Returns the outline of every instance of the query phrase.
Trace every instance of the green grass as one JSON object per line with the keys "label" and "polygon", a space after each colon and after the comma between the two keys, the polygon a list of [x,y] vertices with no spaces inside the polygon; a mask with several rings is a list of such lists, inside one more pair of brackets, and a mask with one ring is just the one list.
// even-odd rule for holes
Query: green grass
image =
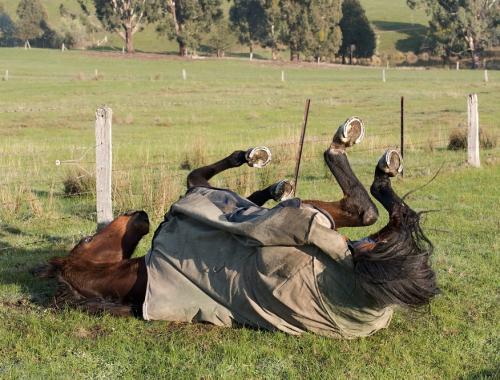
{"label": "green grass", "polygon": [[[382,83],[380,69],[276,65],[228,60],[135,59],[74,52],[13,49],[1,49],[0,74],[9,69],[10,80],[0,82],[0,352],[0,378],[72,377],[77,378],[158,377],[183,378],[484,378],[498,376],[499,342],[498,275],[499,259],[498,218],[499,148],[481,151],[482,169],[467,168],[465,152],[450,152],[445,149],[449,132],[467,121],[465,96],[470,92],[478,92],[481,126],[496,135],[500,129],[500,74],[491,71],[489,84],[482,83],[482,73],[467,71],[388,69],[386,83]],[[415,315],[398,311],[389,329],[368,338],[351,341],[332,340],[309,334],[297,337],[246,329],[223,329],[214,327],[89,316],[76,311],[46,308],[55,284],[30,277],[29,269],[55,255],[63,255],[83,236],[95,230],[95,201],[92,193],[81,197],[64,197],[62,183],[69,169],[94,171],[94,111],[104,102],[113,108],[114,201],[116,213],[129,209],[147,209],[156,227],[168,205],[183,192],[187,171],[178,167],[184,159],[208,163],[236,149],[263,144],[272,147],[275,162],[262,171],[241,168],[220,176],[216,183],[245,193],[293,173],[295,148],[298,139],[305,98],[313,99],[298,193],[303,198],[336,199],[341,193],[323,165],[321,154],[339,123],[354,113],[364,119],[367,126],[367,139],[349,153],[352,166],[367,187],[370,183],[375,162],[386,147],[399,144],[399,96],[405,95],[407,136],[405,178],[394,181],[396,190],[401,194],[425,183],[444,162],[443,170],[436,180],[407,201],[416,209],[442,209],[426,217],[424,226],[436,247],[434,263],[442,293],[425,312]],[[374,227],[343,231],[353,238],[382,227],[385,215]],[[150,236],[138,248],[139,256],[147,251]],[[181,69],[187,69],[188,80],[182,81]],[[286,82],[281,82],[281,69],[286,71]],[[103,77],[93,80],[95,68]]]}
{"label": "green grass", "polygon": [[[378,53],[387,55],[398,51],[405,52],[418,50],[426,31],[427,25],[427,17],[422,9],[412,10],[406,5],[406,0],[392,0],[389,6],[386,0],[362,0],[361,2],[366,11],[368,18],[373,25],[379,37]],[[136,34],[135,43],[137,51],[152,52],[163,52],[176,53],[178,49],[177,45],[163,37],[158,36],[153,25],[148,25],[144,30]],[[79,13],[79,7],[75,0],[59,0],[57,1],[42,1],[48,11],[50,24],[57,27],[59,20],[59,4],[64,4],[66,8],[73,12]],[[117,36],[107,32],[111,49],[121,50],[124,42]],[[6,9],[9,14],[14,15],[19,0],[3,0]],[[232,54],[248,54],[248,48],[237,44],[230,49]],[[265,49],[256,48],[256,54],[269,59],[271,54]],[[222,5],[227,15],[232,2],[224,1]],[[283,58],[288,59],[287,53],[283,51]]]}

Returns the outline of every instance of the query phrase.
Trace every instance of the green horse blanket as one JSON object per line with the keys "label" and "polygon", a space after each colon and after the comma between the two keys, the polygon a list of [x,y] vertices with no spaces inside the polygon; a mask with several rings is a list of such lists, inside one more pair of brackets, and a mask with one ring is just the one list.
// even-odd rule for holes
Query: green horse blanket
{"label": "green horse blanket", "polygon": [[272,209],[260,207],[230,191],[211,188],[198,187],[189,190],[185,196],[173,204],[163,223],[156,230],[151,249],[146,256],[148,282],[145,301],[143,305],[143,315],[146,320],[163,320],[185,322],[207,322],[220,326],[244,325],[296,334],[308,331],[327,336],[349,338],[369,335],[389,324],[392,314],[392,308],[378,308],[371,297],[357,284],[353,271],[352,258],[344,237],[333,229],[333,223],[319,210],[303,204],[297,199],[282,202]]}

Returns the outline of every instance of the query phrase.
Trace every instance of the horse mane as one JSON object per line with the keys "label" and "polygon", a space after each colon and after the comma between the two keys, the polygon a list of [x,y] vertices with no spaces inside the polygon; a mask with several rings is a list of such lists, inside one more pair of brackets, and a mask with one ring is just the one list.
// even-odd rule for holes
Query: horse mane
{"label": "horse mane", "polygon": [[434,249],[433,244],[424,233],[420,225],[421,213],[417,213],[404,203],[394,209],[388,226],[380,232],[375,246],[369,251],[357,251],[354,247],[353,254],[354,272],[360,284],[367,293],[371,295],[380,306],[396,305],[413,308],[427,305],[433,297],[439,293],[435,273],[431,267],[429,261]]}

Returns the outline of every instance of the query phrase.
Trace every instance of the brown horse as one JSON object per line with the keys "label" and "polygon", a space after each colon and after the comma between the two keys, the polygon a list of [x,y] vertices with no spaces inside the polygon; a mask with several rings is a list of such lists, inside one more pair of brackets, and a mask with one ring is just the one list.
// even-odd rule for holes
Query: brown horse
{"label": "brown horse", "polygon": [[[392,189],[390,178],[395,176],[402,170],[402,158],[396,150],[388,150],[376,165],[374,181],[371,187],[371,193],[389,213],[390,222],[378,232],[359,241],[348,241],[350,259],[352,263],[350,270],[366,295],[381,309],[394,306],[417,307],[427,304],[438,292],[435,275],[429,262],[433,247],[419,225],[420,215],[411,209]],[[141,316],[148,283],[147,263],[144,257],[131,258],[138,243],[150,231],[148,215],[143,211],[134,211],[120,216],[96,234],[82,239],[71,251],[67,257],[56,257],[35,272],[42,277],[55,277],[58,281],[58,289],[54,299],[56,303],[78,307],[92,313],[105,312],[122,316],[130,315]],[[333,141],[323,155],[326,163],[345,195],[341,200],[334,202],[311,200],[302,201],[305,206],[318,208],[334,221],[334,228],[365,226],[373,224],[378,219],[378,210],[365,189],[354,174],[347,159],[346,148],[359,142],[364,134],[364,127],[358,118],[350,118],[334,135]],[[225,170],[238,167],[246,163],[251,165],[256,158],[244,151],[237,151],[220,161],[194,170],[187,177],[188,190],[200,187],[210,188],[209,179]],[[290,191],[289,183],[281,182],[251,194],[248,198],[255,205],[262,206],[267,200],[278,199]],[[253,150],[252,154],[256,152],[266,155],[268,151]]]}

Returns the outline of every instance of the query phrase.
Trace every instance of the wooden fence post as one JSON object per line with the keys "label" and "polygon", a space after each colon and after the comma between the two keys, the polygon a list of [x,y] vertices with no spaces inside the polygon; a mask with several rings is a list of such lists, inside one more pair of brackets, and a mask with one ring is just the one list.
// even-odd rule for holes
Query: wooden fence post
{"label": "wooden fence post", "polygon": [[96,138],[96,198],[97,220],[97,229],[99,230],[113,220],[112,203],[112,109],[106,106],[102,106],[97,109],[96,114],[95,132]]}
{"label": "wooden fence post", "polygon": [[3,80],[6,81],[10,80],[9,79],[9,71],[7,70],[6,69],[5,74]]}
{"label": "wooden fence post", "polygon": [[187,74],[185,69],[182,69],[182,76],[183,80],[186,80],[187,78]]}
{"label": "wooden fence post", "polygon": [[386,72],[384,68],[382,71],[382,80],[385,84],[386,80]]}
{"label": "wooden fence post", "polygon": [[284,82],[285,82],[285,73],[282,69],[281,74],[281,81]]}
{"label": "wooden fence post", "polygon": [[[400,109],[400,148],[401,156],[404,161],[404,96],[401,96]],[[402,172],[401,173],[402,178],[404,175],[404,168]]]}
{"label": "wooden fence post", "polygon": [[471,166],[476,167],[480,167],[479,142],[479,122],[478,103],[477,94],[468,94],[468,136],[467,140],[468,144],[468,162]]}

